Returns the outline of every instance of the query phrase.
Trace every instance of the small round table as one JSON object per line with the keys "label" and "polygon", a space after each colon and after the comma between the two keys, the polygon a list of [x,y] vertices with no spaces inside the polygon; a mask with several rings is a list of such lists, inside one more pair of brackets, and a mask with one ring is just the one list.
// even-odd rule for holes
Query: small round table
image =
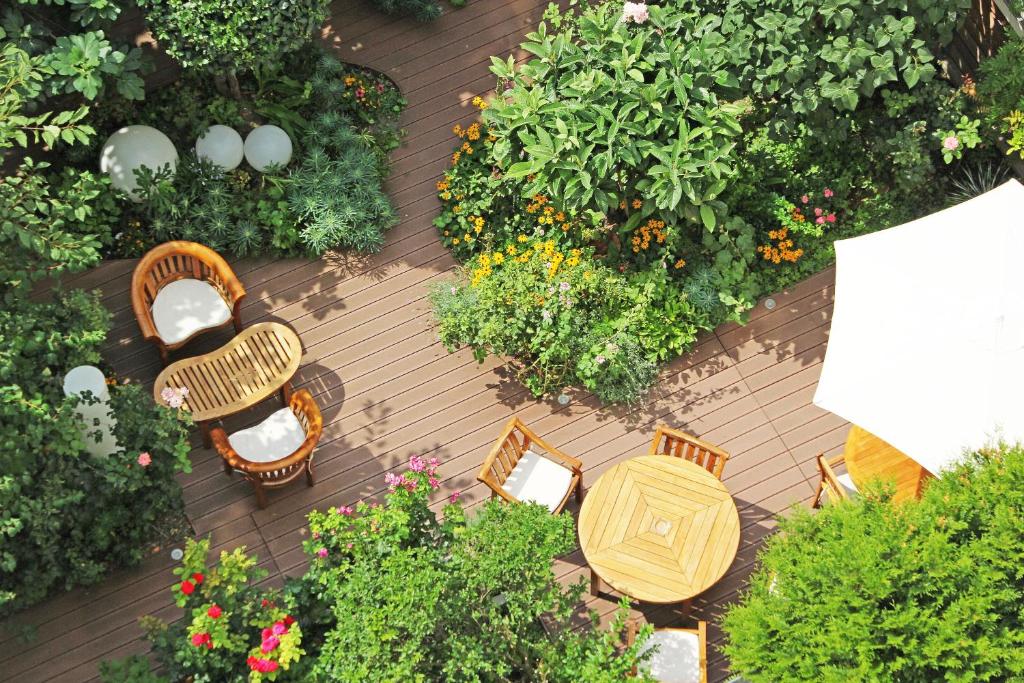
{"label": "small round table", "polygon": [[895,484],[894,502],[916,499],[920,494],[922,485],[934,475],[908,456],[883,440],[854,424],[849,431],[844,452],[845,463],[851,478],[859,489],[872,479],[881,479],[891,481]]}
{"label": "small round table", "polygon": [[600,477],[587,493],[579,514],[579,533],[582,550],[592,570],[592,592],[596,594],[602,580],[621,593],[641,601],[662,604],[686,602],[716,583],[735,559],[740,539],[739,515],[733,499],[723,484],[704,468],[680,458],[664,455],[636,457],[618,464]]}

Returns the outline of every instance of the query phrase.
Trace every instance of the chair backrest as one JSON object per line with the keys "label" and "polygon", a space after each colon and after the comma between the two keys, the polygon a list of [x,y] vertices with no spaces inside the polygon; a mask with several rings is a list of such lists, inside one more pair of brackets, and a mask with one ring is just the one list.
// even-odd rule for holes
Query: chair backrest
{"label": "chair backrest", "polygon": [[289,406],[304,430],[307,440],[313,435],[318,442],[322,434],[323,424],[322,415],[310,392],[305,388],[292,394]]}
{"label": "chair backrest", "polygon": [[670,428],[664,425],[659,425],[649,451],[650,456],[660,454],[683,458],[703,467],[721,480],[723,468],[729,456],[727,452],[711,444],[702,441],[684,432]]}
{"label": "chair backrest", "polygon": [[821,479],[821,488],[828,496],[831,502],[837,502],[850,499],[848,491],[839,481],[835,472],[834,468],[844,463],[844,455],[837,456],[829,460],[822,454],[817,455],[817,461],[819,472]]}
{"label": "chair backrest", "polygon": [[478,475],[478,480],[486,484],[496,492],[508,498],[501,488],[519,461],[534,442],[540,439],[524,424],[517,417],[513,417],[506,425],[489,454],[485,460]]}

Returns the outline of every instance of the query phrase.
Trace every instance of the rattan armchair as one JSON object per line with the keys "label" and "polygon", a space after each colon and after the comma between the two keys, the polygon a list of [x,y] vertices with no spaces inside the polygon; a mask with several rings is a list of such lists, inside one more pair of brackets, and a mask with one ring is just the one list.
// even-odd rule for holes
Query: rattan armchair
{"label": "rattan armchair", "polygon": [[811,508],[818,508],[822,503],[823,494],[827,495],[830,502],[835,503],[849,499],[857,494],[857,488],[849,474],[837,474],[835,469],[845,464],[845,456],[841,454],[830,459],[819,453],[817,457],[817,462],[820,478],[819,485]]}
{"label": "rattan armchair", "polygon": [[703,467],[721,480],[724,466],[729,457],[727,452],[718,447],[698,439],[682,431],[670,428],[664,425],[659,425],[649,450],[649,455],[663,454],[685,459]]}
{"label": "rattan armchair", "polygon": [[157,345],[163,365],[167,365],[169,352],[180,348],[200,333],[233,323],[236,332],[242,332],[240,309],[246,291],[226,261],[210,248],[193,242],[171,241],[154,247],[140,259],[133,274],[131,286],[131,301],[143,338]]}
{"label": "rattan armchair", "polygon": [[256,426],[228,436],[221,427],[211,429],[211,438],[214,446],[223,459],[225,472],[229,475],[236,471],[242,474],[253,486],[259,507],[264,509],[267,504],[265,488],[275,488],[287,484],[305,473],[308,486],[314,486],[313,453],[322,435],[323,419],[319,409],[308,390],[303,389],[292,394],[286,406]]}
{"label": "rattan armchair", "polygon": [[[708,683],[707,658],[707,622],[699,621],[696,629],[685,629],[675,628],[655,629],[652,635],[642,646],[644,652],[657,646],[657,649],[643,665],[644,669],[658,681],[665,683]],[[635,618],[627,621],[627,647],[634,644],[639,625]]]}
{"label": "rattan armchair", "polygon": [[565,454],[545,442],[528,428],[518,417],[513,417],[506,425],[494,446],[484,462],[477,479],[492,489],[492,497],[499,497],[510,502],[534,502],[545,506],[554,514],[560,513],[574,492],[578,502],[582,497],[582,461]]}

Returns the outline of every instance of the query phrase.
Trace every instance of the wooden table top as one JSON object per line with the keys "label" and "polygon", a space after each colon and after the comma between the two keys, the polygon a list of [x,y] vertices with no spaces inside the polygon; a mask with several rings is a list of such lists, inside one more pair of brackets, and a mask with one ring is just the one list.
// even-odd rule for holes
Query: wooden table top
{"label": "wooden table top", "polygon": [[853,425],[849,432],[844,451],[845,462],[848,472],[859,489],[872,479],[880,479],[893,481],[896,489],[892,500],[899,502],[919,498],[923,483],[934,476],[930,472],[908,456],[883,440],[858,426]]}
{"label": "wooden table top", "polygon": [[161,391],[167,387],[175,388],[188,387],[189,393],[183,404],[192,414],[193,419],[198,422],[221,418],[253,406],[281,389],[292,377],[298,368],[302,352],[300,339],[290,327],[274,322],[263,322],[248,327],[219,349],[209,353],[176,361],[163,370],[157,378],[154,387],[154,398],[158,404],[166,404],[161,397]]}
{"label": "wooden table top", "polygon": [[599,577],[620,592],[641,601],[655,603],[679,603],[699,594],[717,582],[735,559],[740,539],[739,515],[733,499],[721,481],[698,465],[673,456],[657,455],[636,457],[620,463],[600,477],[588,491],[579,514],[580,545],[589,564]]}

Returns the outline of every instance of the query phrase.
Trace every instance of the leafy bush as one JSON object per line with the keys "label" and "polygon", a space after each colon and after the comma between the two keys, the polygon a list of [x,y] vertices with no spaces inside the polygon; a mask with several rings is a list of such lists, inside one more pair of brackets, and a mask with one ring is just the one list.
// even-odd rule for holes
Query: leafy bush
{"label": "leafy bush", "polygon": [[742,108],[729,102],[739,95],[738,82],[730,68],[739,46],[728,42],[721,32],[719,19],[702,11],[685,11],[673,6],[649,6],[650,18],[643,23],[624,21],[616,3],[606,3],[584,10],[575,21],[548,14],[565,28],[550,35],[544,22],[521,47],[536,57],[516,69],[514,60],[492,59],[500,96],[484,114],[496,139],[492,156],[510,178],[527,178],[526,193],[551,196],[556,205],[574,214],[590,210],[623,219],[618,231],[625,236],[654,214],[671,225],[700,224],[713,229],[724,207],[715,201],[733,172],[732,150],[741,131],[737,118]]}
{"label": "leafy bush", "polygon": [[373,4],[381,11],[387,14],[411,16],[420,21],[430,21],[439,17],[442,12],[440,4],[435,0],[373,0]]}
{"label": "leafy bush", "polygon": [[[283,56],[304,46],[327,18],[329,0],[293,0],[287,3],[270,0],[243,0],[226,5],[218,0],[138,0],[145,12],[146,20],[163,49],[186,68],[205,68],[234,77],[263,65],[279,62]],[[238,83],[236,79],[231,85],[233,96],[240,97]]]}
{"label": "leafy bush", "polygon": [[985,111],[987,123],[996,127],[1005,137],[1011,152],[1024,157],[1024,39],[1010,37],[1000,48],[996,55],[982,62],[979,69],[981,77],[977,85],[978,96]]}
{"label": "leafy bush", "polygon": [[580,382],[608,401],[631,402],[641,399],[658,374],[655,362],[680,354],[710,322],[696,310],[660,266],[628,278],[595,260],[590,250],[559,250],[553,240],[531,241],[524,235],[502,248],[480,254],[456,282],[439,285],[431,294],[441,340],[451,349],[468,344],[481,362],[489,353],[507,357],[517,376],[537,396]]}
{"label": "leafy bush", "polygon": [[58,276],[65,272],[75,272],[96,264],[100,260],[102,248],[112,241],[112,232],[121,214],[107,178],[89,171],[77,171],[66,168],[60,173],[47,173],[50,164],[25,158],[14,174],[0,178],[0,287],[22,288],[43,276]]}
{"label": "leafy bush", "polygon": [[[94,101],[114,91],[126,98],[141,99],[144,93],[141,75],[151,68],[139,49],[126,44],[114,46],[102,31],[120,14],[121,4],[105,0],[68,2],[68,9],[52,10],[50,18],[33,11],[21,11],[20,5],[37,5],[37,0],[17,0],[0,18],[0,38],[4,43],[0,50],[0,149],[16,145],[27,147],[30,139],[52,147],[60,143],[71,145],[86,142],[96,131],[81,122],[90,109],[65,96],[75,95]],[[39,111],[52,106],[69,108]]]}
{"label": "leafy bush", "polygon": [[110,319],[96,298],[77,291],[51,304],[30,303],[23,299],[0,312],[0,421],[0,571],[0,605],[5,613],[38,601],[53,591],[96,581],[113,568],[138,563],[146,554],[146,546],[181,524],[183,506],[176,472],[189,470],[187,430],[174,412],[160,407],[137,385],[111,385],[111,408],[117,419],[115,433],[122,450],[107,457],[90,457],[74,410],[77,400],[63,398],[62,376],[75,365],[97,362]]}
{"label": "leafy bush", "polygon": [[[177,604],[186,609],[186,619],[168,624],[147,616],[142,621],[157,658],[172,680],[221,681],[481,681],[540,680],[561,683],[622,681],[640,659],[638,650],[649,630],[633,648],[619,649],[626,611],[621,609],[611,631],[577,631],[570,622],[585,588],[584,581],[565,589],[555,578],[551,560],[576,546],[571,516],[553,516],[541,506],[488,503],[475,518],[468,518],[453,496],[439,520],[429,506],[429,496],[437,487],[437,461],[412,458],[407,473],[385,477],[391,488],[383,505],[362,503],[309,514],[310,538],[304,545],[311,565],[302,579],[287,579],[282,591],[256,585],[265,574],[242,548],[222,553],[216,566],[206,565],[209,541],[189,542],[173,593]],[[123,672],[137,670],[141,681],[151,682],[140,661],[131,659],[103,665],[111,683]]]}
{"label": "leafy bush", "polygon": [[885,492],[876,490],[857,500],[813,513],[800,509],[780,522],[780,532],[768,540],[747,593],[726,615],[723,626],[729,640],[726,649],[732,668],[753,682],[803,681],[896,680],[909,682],[1015,680],[1024,674],[1024,613],[1021,609],[1022,580],[1019,568],[1024,557],[1024,537],[1020,532],[1020,517],[1024,504],[1024,451],[1019,446],[980,453],[930,484],[918,503],[894,506]]}

